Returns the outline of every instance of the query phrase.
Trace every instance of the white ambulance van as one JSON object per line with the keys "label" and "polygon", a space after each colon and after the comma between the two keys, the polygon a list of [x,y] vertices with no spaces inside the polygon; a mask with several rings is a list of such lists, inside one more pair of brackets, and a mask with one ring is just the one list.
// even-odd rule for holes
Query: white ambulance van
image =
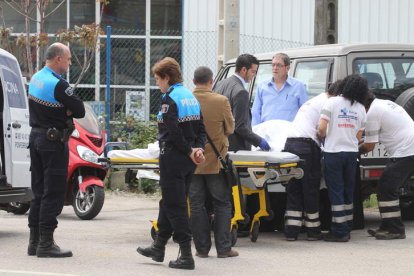
{"label": "white ambulance van", "polygon": [[[30,131],[29,120],[28,101],[23,77],[17,59],[7,51],[0,49],[0,149],[0,209],[17,213],[27,211],[28,207],[26,202],[30,202],[32,195],[30,188],[31,184],[30,175],[30,158],[28,144]],[[27,210],[20,210],[22,208]]]}

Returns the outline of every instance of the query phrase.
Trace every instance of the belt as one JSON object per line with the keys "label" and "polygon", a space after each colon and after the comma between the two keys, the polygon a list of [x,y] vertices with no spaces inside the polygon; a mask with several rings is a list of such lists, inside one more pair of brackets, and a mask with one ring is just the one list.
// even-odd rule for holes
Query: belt
{"label": "belt", "polygon": [[299,141],[311,142],[316,143],[312,138],[298,137],[290,137],[286,139],[290,140]]}
{"label": "belt", "polygon": [[36,133],[40,133],[44,134],[48,132],[47,131],[48,129],[46,128],[32,127],[31,132]]}

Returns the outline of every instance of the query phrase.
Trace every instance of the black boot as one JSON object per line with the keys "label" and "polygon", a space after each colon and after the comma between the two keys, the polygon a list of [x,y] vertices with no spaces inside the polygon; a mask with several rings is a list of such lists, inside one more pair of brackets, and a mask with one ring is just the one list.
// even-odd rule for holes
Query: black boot
{"label": "black boot", "polygon": [[142,255],[148,257],[157,262],[163,262],[165,255],[165,246],[167,242],[158,238],[156,238],[156,239],[152,244],[151,246],[145,248],[139,247],[137,248],[137,252]]}
{"label": "black boot", "polygon": [[179,257],[174,261],[170,261],[169,266],[170,268],[185,269],[191,270],[195,269],[195,265],[191,250],[191,242],[187,242],[187,243],[180,244],[180,246]]}
{"label": "black boot", "polygon": [[70,250],[66,250],[60,249],[60,247],[56,244],[55,244],[53,236],[54,230],[40,230],[40,240],[36,253],[37,257],[72,257],[72,253]]}
{"label": "black boot", "polygon": [[36,251],[39,243],[39,228],[37,227],[30,227],[30,235],[28,248],[27,253],[30,256],[34,256],[36,255]]}

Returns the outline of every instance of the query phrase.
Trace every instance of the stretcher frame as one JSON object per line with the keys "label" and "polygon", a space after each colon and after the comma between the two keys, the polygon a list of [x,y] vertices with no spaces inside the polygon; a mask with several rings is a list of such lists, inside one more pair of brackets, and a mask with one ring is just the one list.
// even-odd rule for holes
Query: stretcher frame
{"label": "stretcher frame", "polygon": [[[237,241],[237,232],[239,223],[246,224],[250,222],[249,233],[251,242],[256,242],[259,234],[260,218],[271,220],[274,216],[269,203],[267,186],[274,185],[287,184],[290,179],[294,178],[299,179],[303,177],[302,160],[299,159],[295,162],[288,162],[284,163],[278,162],[254,161],[243,161],[233,160],[233,170],[237,177],[237,181],[231,185],[234,213],[231,222],[231,226],[232,245],[234,246]],[[158,164],[158,159],[150,158],[151,159],[133,158],[117,157],[107,158],[107,147],[105,147],[105,158],[100,159],[101,162],[106,162],[109,168],[126,169],[148,169],[155,170],[159,169]],[[245,210],[244,196],[257,195],[259,199],[259,208],[251,220]],[[248,187],[240,184],[240,174],[244,169],[254,184],[254,187]],[[151,232],[152,239],[155,239],[158,229],[157,220],[150,220],[152,225]],[[115,146],[126,147],[126,142],[111,142],[107,144],[112,147]]]}

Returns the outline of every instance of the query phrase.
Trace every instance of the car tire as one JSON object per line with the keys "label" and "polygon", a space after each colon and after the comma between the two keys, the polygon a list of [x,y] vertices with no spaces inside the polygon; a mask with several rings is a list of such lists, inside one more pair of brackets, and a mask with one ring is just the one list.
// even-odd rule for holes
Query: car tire
{"label": "car tire", "polygon": [[404,108],[413,120],[414,120],[414,87],[404,91],[395,101],[395,102]]}

